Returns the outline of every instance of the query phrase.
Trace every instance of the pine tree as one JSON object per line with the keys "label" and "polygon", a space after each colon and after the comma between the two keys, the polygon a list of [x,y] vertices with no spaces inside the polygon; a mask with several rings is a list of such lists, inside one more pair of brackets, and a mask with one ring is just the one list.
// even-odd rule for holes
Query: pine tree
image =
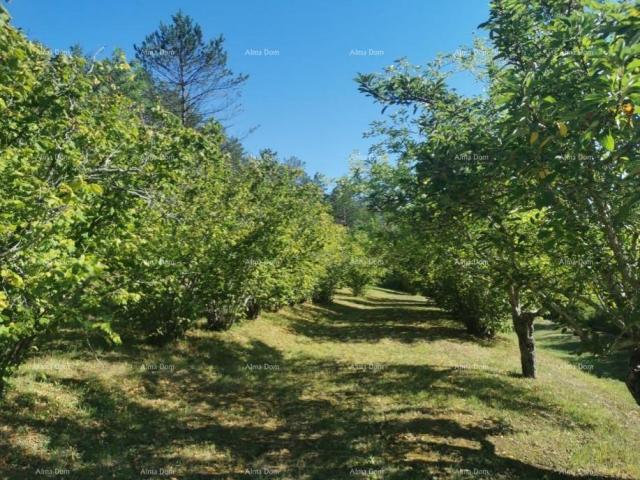
{"label": "pine tree", "polygon": [[237,107],[239,88],[249,76],[240,74],[236,75],[227,67],[227,53],[224,47],[224,37],[221,35],[205,43],[201,28],[191,17],[179,11],[172,17],[172,23],[168,25],[161,23],[158,29],[146,37],[142,43],[134,46],[136,57],[153,80],[155,93],[160,101],[180,118],[183,125],[194,127],[213,117],[222,121],[229,117]]}

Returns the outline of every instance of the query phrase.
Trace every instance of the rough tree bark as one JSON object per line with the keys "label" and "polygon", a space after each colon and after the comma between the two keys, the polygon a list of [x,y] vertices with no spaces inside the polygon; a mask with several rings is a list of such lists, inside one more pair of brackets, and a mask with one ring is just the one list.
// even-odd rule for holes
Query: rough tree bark
{"label": "rough tree bark", "polygon": [[512,286],[509,292],[509,298],[511,309],[512,320],[518,339],[521,360],[522,376],[528,378],[536,378],[536,358],[533,321],[539,312],[523,312],[519,294],[519,288]]}
{"label": "rough tree bark", "polygon": [[518,339],[521,359],[522,375],[527,378],[536,378],[536,362],[535,341],[533,335],[534,330],[533,323],[535,317],[535,313],[529,312],[523,312],[518,317],[513,319],[514,326]]}

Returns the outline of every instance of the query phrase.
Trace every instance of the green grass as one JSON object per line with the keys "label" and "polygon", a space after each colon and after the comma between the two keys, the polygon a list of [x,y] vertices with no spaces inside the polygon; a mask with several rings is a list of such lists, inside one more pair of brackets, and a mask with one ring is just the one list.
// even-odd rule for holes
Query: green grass
{"label": "green grass", "polygon": [[142,347],[97,353],[65,344],[66,350],[32,359],[16,376],[0,415],[0,478],[21,479],[45,478],[36,471],[63,471],[55,478],[90,479],[215,479],[267,478],[282,479],[457,479],[470,478],[515,479],[640,478],[640,412],[621,381],[575,365],[554,331],[540,329],[539,380],[520,379],[517,346],[513,337],[505,336],[493,343],[480,343],[468,337],[459,325],[421,298],[373,288],[364,299],[342,293],[331,306],[302,305],[246,322],[220,334],[194,329],[185,340],[161,349]]}

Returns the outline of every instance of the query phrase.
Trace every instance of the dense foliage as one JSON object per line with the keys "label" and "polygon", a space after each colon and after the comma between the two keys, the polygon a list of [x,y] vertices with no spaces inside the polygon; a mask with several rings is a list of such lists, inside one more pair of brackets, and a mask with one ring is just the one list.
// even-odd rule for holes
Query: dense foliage
{"label": "dense foliage", "polygon": [[[374,161],[366,180],[370,206],[383,211],[395,228],[387,231],[396,238],[410,239],[412,253],[402,265],[413,286],[425,285],[429,293],[464,319],[476,319],[480,334],[500,326],[509,313],[520,342],[523,374],[535,378],[534,318],[543,315],[568,327],[583,341],[584,348],[600,352],[616,348],[632,348],[628,387],[640,404],[639,269],[640,205],[637,151],[640,137],[636,107],[640,102],[640,10],[631,2],[493,0],[490,19],[482,26],[490,31],[491,48],[478,44],[459,58],[444,56],[421,69],[400,61],[380,74],[362,74],[357,78],[361,90],[385,106],[398,106],[389,123],[376,125],[377,132],[385,134],[387,148],[401,157],[395,168]],[[461,65],[479,73],[488,94],[477,97],[466,97],[447,86],[447,78]]]}
{"label": "dense foliage", "polygon": [[240,318],[255,318],[262,309],[272,310],[309,299],[323,284],[329,298],[337,283],[326,287],[326,279],[334,265],[341,228],[334,224],[320,187],[298,169],[281,163],[273,153],[266,152],[257,158],[234,159],[221,148],[228,141],[221,126],[212,120],[196,129],[184,126],[180,118],[147,100],[148,75],[136,65],[130,65],[120,53],[105,61],[94,61],[80,55],[53,55],[46,48],[27,39],[9,24],[7,13],[0,11],[0,355],[0,386],[45,333],[52,334],[68,326],[102,334],[111,343],[143,335],[148,341],[164,342],[180,336],[199,318],[206,318],[209,328],[227,328]]}

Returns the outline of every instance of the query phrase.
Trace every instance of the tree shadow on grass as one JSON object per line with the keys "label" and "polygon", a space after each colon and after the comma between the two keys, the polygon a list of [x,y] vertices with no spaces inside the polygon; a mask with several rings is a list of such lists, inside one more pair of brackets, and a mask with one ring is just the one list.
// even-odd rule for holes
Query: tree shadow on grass
{"label": "tree shadow on grass", "polygon": [[315,305],[310,307],[313,314],[306,318],[299,317],[290,319],[289,325],[296,333],[319,340],[349,343],[366,342],[374,342],[387,339],[408,343],[423,341],[433,341],[445,339],[458,342],[475,341],[460,325],[450,319],[442,311],[430,308],[408,310],[404,308],[395,307],[370,309],[365,309],[339,303],[320,306]]}
{"label": "tree shadow on grass", "polygon": [[[336,362],[304,357],[286,360],[270,347],[255,341],[237,357],[239,362],[284,362],[281,371],[258,370],[236,378],[238,383],[212,386],[210,393],[197,389],[188,396],[196,402],[206,402],[214,412],[228,407],[230,398],[242,405],[248,415],[260,416],[256,409],[268,409],[279,419],[271,428],[262,428],[255,438],[247,437],[248,430],[239,431],[228,425],[217,425],[212,438],[218,438],[222,447],[232,452],[233,459],[226,471],[211,478],[243,478],[237,474],[246,471],[282,471],[282,478],[337,479],[353,478],[355,471],[382,471],[382,478],[424,479],[432,476],[453,475],[457,471],[488,471],[486,478],[495,478],[496,474],[515,479],[548,479],[608,478],[594,475],[583,477],[536,467],[517,460],[503,457],[496,453],[491,437],[509,432],[509,426],[497,420],[486,419],[479,424],[466,425],[446,417],[451,411],[386,411],[383,418],[371,409],[370,398],[381,395],[401,398],[429,391],[444,398],[467,398],[471,393],[485,405],[506,411],[541,413],[563,425],[563,415],[522,385],[514,384],[512,379],[494,373],[439,369],[429,366],[390,365],[378,372],[363,373]],[[200,352],[224,352],[225,347],[209,339],[200,344]],[[239,373],[238,366],[231,362],[224,366],[234,375]],[[212,435],[211,426],[206,425],[202,431]],[[248,399],[247,386],[253,386]],[[576,428],[569,421],[565,428]]]}
{"label": "tree shadow on grass", "polygon": [[346,302],[350,304],[360,305],[366,308],[413,308],[411,307],[422,308],[428,307],[435,308],[425,301],[411,300],[405,300],[391,299],[387,300],[383,299],[355,297],[346,297],[342,296],[338,298],[340,302]]}
{"label": "tree shadow on grass", "polygon": [[[281,472],[278,478],[341,479],[353,478],[354,471],[377,470],[384,472],[383,478],[427,478],[431,475],[452,475],[453,470],[490,471],[490,479],[497,473],[508,478],[556,478],[560,479],[605,478],[597,476],[581,477],[539,468],[513,459],[502,457],[495,452],[491,437],[508,432],[508,426],[496,420],[486,419],[480,424],[465,425],[449,418],[439,418],[451,412],[415,412],[416,418],[406,419],[407,412],[388,411],[381,420],[378,413],[371,410],[370,399],[377,395],[404,397],[428,391],[443,398],[468,397],[471,393],[488,406],[506,411],[543,413],[562,424],[563,416],[528,390],[504,376],[483,372],[481,378],[476,378],[475,372],[419,366],[392,365],[376,373],[366,374],[335,362],[306,357],[285,360],[278,351],[261,342],[254,341],[243,347],[209,338],[200,340],[196,348],[199,353],[190,378],[176,387],[193,405],[207,404],[206,412],[226,412],[232,418],[240,412],[244,421],[212,421],[212,416],[192,414],[191,428],[173,433],[173,446],[215,442],[219,450],[230,452],[229,457],[210,478],[250,478],[245,472]],[[207,470],[208,462],[182,456],[180,463],[193,471]],[[210,374],[204,368],[216,361],[218,381],[207,383]],[[248,365],[279,365],[279,368],[247,369]],[[568,423],[565,428],[575,428],[575,424]],[[188,478],[209,478],[203,475]]]}
{"label": "tree shadow on grass", "polygon": [[[81,418],[41,416],[34,407],[47,398],[42,396],[15,402],[0,414],[0,422],[15,431],[25,427],[49,436],[48,450],[74,449],[78,456],[77,465],[64,479],[124,479],[147,478],[212,479],[274,478],[320,480],[364,477],[357,472],[380,472],[378,478],[392,479],[463,478],[471,471],[474,478],[594,480],[612,478],[594,475],[580,476],[542,468],[500,455],[495,448],[495,436],[508,433],[511,427],[498,419],[466,420],[452,416],[452,411],[405,402],[427,392],[435,405],[471,397],[490,408],[508,412],[533,412],[569,429],[582,427],[526,387],[526,383],[495,372],[416,365],[386,365],[376,371],[364,371],[336,361],[299,355],[292,357],[258,339],[238,343],[223,334],[196,332],[183,345],[162,349],[145,361],[174,366],[168,370],[132,369],[127,379],[137,386],[133,389],[95,377],[80,380],[59,375],[54,384],[77,397],[85,416]],[[407,342],[440,338],[462,341],[465,332],[440,323],[434,313],[401,311],[394,308],[364,316],[364,310],[337,304],[328,309],[331,319],[317,322],[299,320],[290,324],[295,331],[313,338],[349,342],[390,338]],[[35,466],[42,466],[42,460],[18,445],[0,441],[12,463],[0,473],[0,478],[33,479]],[[107,357],[110,362],[142,362],[135,351]],[[375,409],[377,397],[399,400]],[[144,470],[172,472],[172,475],[141,475]],[[68,468],[62,462],[47,468]]]}
{"label": "tree shadow on grass", "polygon": [[386,288],[380,286],[376,286],[375,289],[383,292],[391,294],[397,297],[398,296],[402,296],[415,297],[416,295],[410,293],[404,292],[398,290],[394,290]]}
{"label": "tree shadow on grass", "polygon": [[624,381],[628,373],[628,362],[631,352],[627,350],[618,350],[602,355],[597,355],[587,352],[583,352],[580,340],[575,336],[569,333],[563,333],[562,328],[550,322],[541,322],[535,326],[539,343],[546,348],[561,353],[566,360],[577,368],[588,373],[601,377]]}

